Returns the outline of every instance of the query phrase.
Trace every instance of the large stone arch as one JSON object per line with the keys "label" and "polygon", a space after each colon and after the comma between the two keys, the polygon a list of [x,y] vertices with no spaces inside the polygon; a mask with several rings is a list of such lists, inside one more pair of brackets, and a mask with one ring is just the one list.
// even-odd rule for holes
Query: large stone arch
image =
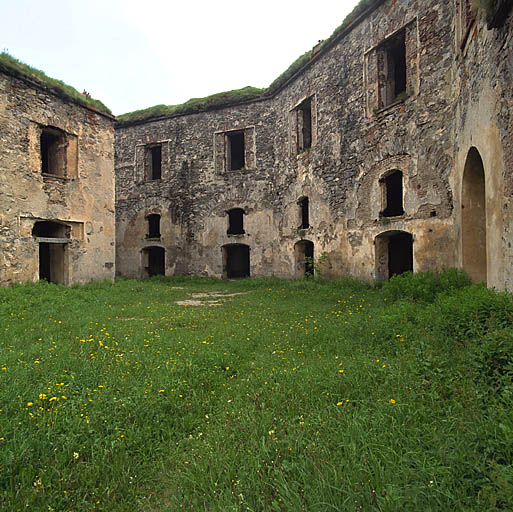
{"label": "large stone arch", "polygon": [[463,268],[475,282],[487,282],[487,238],[486,197],[486,182],[483,161],[477,148],[471,147],[468,153],[464,168],[462,180],[461,223],[462,251]]}

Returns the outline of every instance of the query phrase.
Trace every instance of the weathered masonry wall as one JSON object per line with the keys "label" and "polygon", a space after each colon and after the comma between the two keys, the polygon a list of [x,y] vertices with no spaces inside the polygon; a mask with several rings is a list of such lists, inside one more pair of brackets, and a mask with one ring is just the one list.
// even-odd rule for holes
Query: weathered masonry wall
{"label": "weathered masonry wall", "polygon": [[[466,267],[496,288],[513,290],[513,217],[512,206],[513,184],[513,67],[513,21],[511,16],[491,30],[483,20],[465,19],[461,12],[461,6],[457,4],[454,37],[455,57],[453,67],[453,96],[456,100],[453,106],[454,115],[453,124],[455,153],[454,170],[451,180],[455,193],[455,223],[460,230],[457,264]],[[480,189],[480,195],[468,191]],[[479,186],[476,176],[481,178]]]}
{"label": "weathered masonry wall", "polygon": [[0,81],[0,285],[42,279],[65,284],[81,283],[96,279],[113,279],[115,270],[115,250],[113,118],[65,100],[29,81],[1,73]]}
{"label": "weathered masonry wall", "polygon": [[[472,233],[471,247],[481,246],[485,235],[487,256],[484,278],[493,286],[513,288],[510,215],[500,207],[510,197],[511,151],[511,19],[503,26],[489,31],[483,21],[476,20],[465,45],[461,46],[460,0],[383,1],[331,47],[315,56],[306,68],[275,95],[264,100],[193,114],[119,125],[116,131],[116,172],[117,272],[125,276],[142,277],[156,273],[209,275],[221,277],[270,276],[297,277],[320,269],[326,277],[348,274],[367,279],[382,278],[410,269],[417,271],[443,267],[477,265],[463,260],[462,193],[465,158],[480,136],[487,184],[486,229],[482,235]],[[242,226],[230,227],[231,211],[243,209]],[[150,229],[150,216],[159,216],[160,233]],[[479,196],[479,169],[470,190]]]}

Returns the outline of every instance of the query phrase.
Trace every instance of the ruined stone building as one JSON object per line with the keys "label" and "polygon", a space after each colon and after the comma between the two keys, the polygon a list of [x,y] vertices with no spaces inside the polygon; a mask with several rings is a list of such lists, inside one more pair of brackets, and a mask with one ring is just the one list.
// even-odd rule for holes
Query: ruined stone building
{"label": "ruined stone building", "polygon": [[[333,35],[300,59],[266,90],[243,89],[174,107],[158,107],[118,117],[115,134],[116,230],[116,274],[128,277],[187,274],[233,278],[249,276],[299,277],[319,270],[327,277],[350,275],[365,279],[383,279],[408,270],[420,271],[453,266],[465,268],[474,279],[501,289],[513,290],[513,141],[513,24],[510,0],[471,1],[465,0],[363,0]],[[86,179],[92,175],[87,162],[110,161],[110,118],[74,106],[56,104],[56,121],[43,106],[31,113],[21,99],[17,115],[6,114],[4,95],[21,96],[9,80],[0,90],[0,116],[11,115],[9,139],[17,137],[17,171],[42,198],[26,204],[13,196],[10,216],[2,217],[2,237],[25,252],[34,269],[37,240],[46,236],[34,232],[35,220],[64,223],[79,234],[65,246],[77,259],[97,250],[95,261],[112,262],[108,237],[114,232],[109,222],[100,233],[97,219],[88,227],[86,218],[107,213],[110,184],[85,192]],[[81,148],[82,122],[94,133],[85,138],[80,180],[52,178],[51,186],[41,169],[39,145],[47,126],[77,137]],[[84,195],[79,210],[66,209],[65,186]],[[24,276],[12,260],[8,276]],[[88,269],[77,261],[72,273]]]}
{"label": "ruined stone building", "polygon": [[31,70],[3,53],[0,68],[0,284],[41,279],[63,284],[82,283],[94,279],[113,278],[115,269],[114,162],[114,118],[107,113],[88,105],[84,100],[71,98],[67,90],[45,82],[41,73],[31,76]]}

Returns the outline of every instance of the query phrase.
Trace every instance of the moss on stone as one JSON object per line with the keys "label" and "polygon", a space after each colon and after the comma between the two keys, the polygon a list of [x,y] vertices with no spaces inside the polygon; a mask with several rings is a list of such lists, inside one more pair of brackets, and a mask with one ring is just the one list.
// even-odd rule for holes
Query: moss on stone
{"label": "moss on stone", "polygon": [[248,86],[241,89],[219,93],[203,98],[193,98],[182,104],[178,105],[158,105],[118,116],[118,122],[131,122],[172,115],[187,114],[214,109],[224,106],[240,103],[260,98],[266,90]]}
{"label": "moss on stone", "polygon": [[85,96],[72,87],[59,80],[48,77],[45,73],[26,64],[16,59],[7,53],[3,51],[0,55],[0,70],[8,74],[29,79],[41,86],[52,91],[62,97],[104,113],[111,114],[111,112],[101,101]]}
{"label": "moss on stone", "polygon": [[376,6],[380,3],[382,3],[382,0],[361,0],[354,8],[346,17],[343,21],[341,25],[335,29],[331,36],[322,42],[321,49],[323,49],[330,45],[334,40],[358,18],[366,11]]}
{"label": "moss on stone", "polygon": [[276,91],[289,80],[293,76],[308,63],[311,58],[312,54],[312,50],[309,50],[302,55],[292,63],[286,71],[281,74],[278,78],[273,81],[267,90],[268,93],[272,93]]}

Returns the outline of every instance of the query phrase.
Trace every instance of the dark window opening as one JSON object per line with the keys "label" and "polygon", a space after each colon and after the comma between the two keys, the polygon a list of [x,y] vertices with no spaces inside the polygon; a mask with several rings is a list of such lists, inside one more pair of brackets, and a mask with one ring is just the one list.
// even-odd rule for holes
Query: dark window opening
{"label": "dark window opening", "polygon": [[51,268],[50,245],[52,244],[46,243],[39,243],[39,280],[45,280],[51,283]]}
{"label": "dark window opening", "polygon": [[57,176],[64,177],[66,173],[66,138],[63,132],[55,128],[42,128],[40,139],[41,173],[50,174]]}
{"label": "dark window opening", "polygon": [[382,107],[386,107],[399,99],[401,95],[405,94],[407,89],[406,43],[405,36],[405,31],[403,30],[384,44],[382,48],[383,55],[381,62],[385,69],[382,70],[382,75],[384,82],[381,88],[381,99]]}
{"label": "dark window opening", "polygon": [[375,240],[376,276],[379,279],[388,279],[393,276],[401,274],[409,271],[413,271],[413,236],[409,233],[401,231],[390,231],[377,236]]}
{"label": "dark window opening", "polygon": [[403,203],[403,187],[402,183],[403,179],[403,175],[401,171],[396,170],[389,174],[381,180],[381,183],[384,188],[383,193],[383,205],[384,207],[381,213],[381,216],[386,217],[390,217],[399,216],[404,214]]}
{"label": "dark window opening", "polygon": [[312,103],[311,98],[306,98],[297,108],[298,143],[298,151],[303,151],[311,148],[312,144]]}
{"label": "dark window opening", "polygon": [[223,246],[223,264],[224,268],[223,274],[226,278],[235,279],[246,278],[250,276],[250,261],[249,246],[242,244],[235,244],[231,245]]}
{"label": "dark window opening", "polygon": [[300,226],[298,227],[301,229],[306,229],[310,227],[309,220],[309,201],[308,197],[302,197],[298,202],[300,208],[301,222]]}
{"label": "dark window opening", "polygon": [[70,238],[70,227],[66,225],[50,221],[39,221],[34,224],[32,231],[32,236],[44,238]]}
{"label": "dark window opening", "polygon": [[148,148],[148,153],[147,157],[149,161],[148,162],[148,180],[161,180],[162,156],[162,148],[160,145]]}
{"label": "dark window opening", "polygon": [[157,214],[152,214],[147,217],[148,223],[148,229],[147,238],[159,238],[161,237],[160,228],[160,224],[161,216]]}
{"label": "dark window opening", "polygon": [[147,254],[147,271],[149,276],[160,275],[165,275],[165,249],[160,247],[149,247],[144,250]]}
{"label": "dark window opening", "polygon": [[39,250],[39,279],[55,283],[66,284],[67,268],[67,262],[66,258],[67,250],[67,242],[61,239],[70,238],[70,227],[64,224],[50,221],[39,221],[34,224],[31,235],[40,239],[38,244]]}
{"label": "dark window opening", "polygon": [[67,244],[59,243],[53,243],[39,242],[39,279],[58,284],[66,284],[65,278],[66,266],[66,261],[65,257]]}
{"label": "dark window opening", "polygon": [[399,233],[389,237],[388,244],[388,263],[389,277],[401,274],[409,271],[413,271],[413,242],[412,235],[408,233]]}
{"label": "dark window opening", "polygon": [[461,223],[462,245],[462,262],[465,270],[475,282],[487,282],[487,235],[486,202],[485,171],[480,152],[473,146],[469,151],[464,169],[462,185],[462,219]]}
{"label": "dark window opening", "polygon": [[227,166],[228,170],[242,170],[245,166],[245,139],[243,131],[239,131],[226,134],[227,152]]}
{"label": "dark window opening", "polygon": [[314,246],[313,242],[307,240],[303,240],[296,243],[294,248],[296,265],[296,276],[301,277],[310,277],[314,275]]}
{"label": "dark window opening", "polygon": [[244,210],[240,208],[235,208],[228,211],[228,227],[227,234],[232,235],[244,234],[245,233],[243,225],[244,215]]}

